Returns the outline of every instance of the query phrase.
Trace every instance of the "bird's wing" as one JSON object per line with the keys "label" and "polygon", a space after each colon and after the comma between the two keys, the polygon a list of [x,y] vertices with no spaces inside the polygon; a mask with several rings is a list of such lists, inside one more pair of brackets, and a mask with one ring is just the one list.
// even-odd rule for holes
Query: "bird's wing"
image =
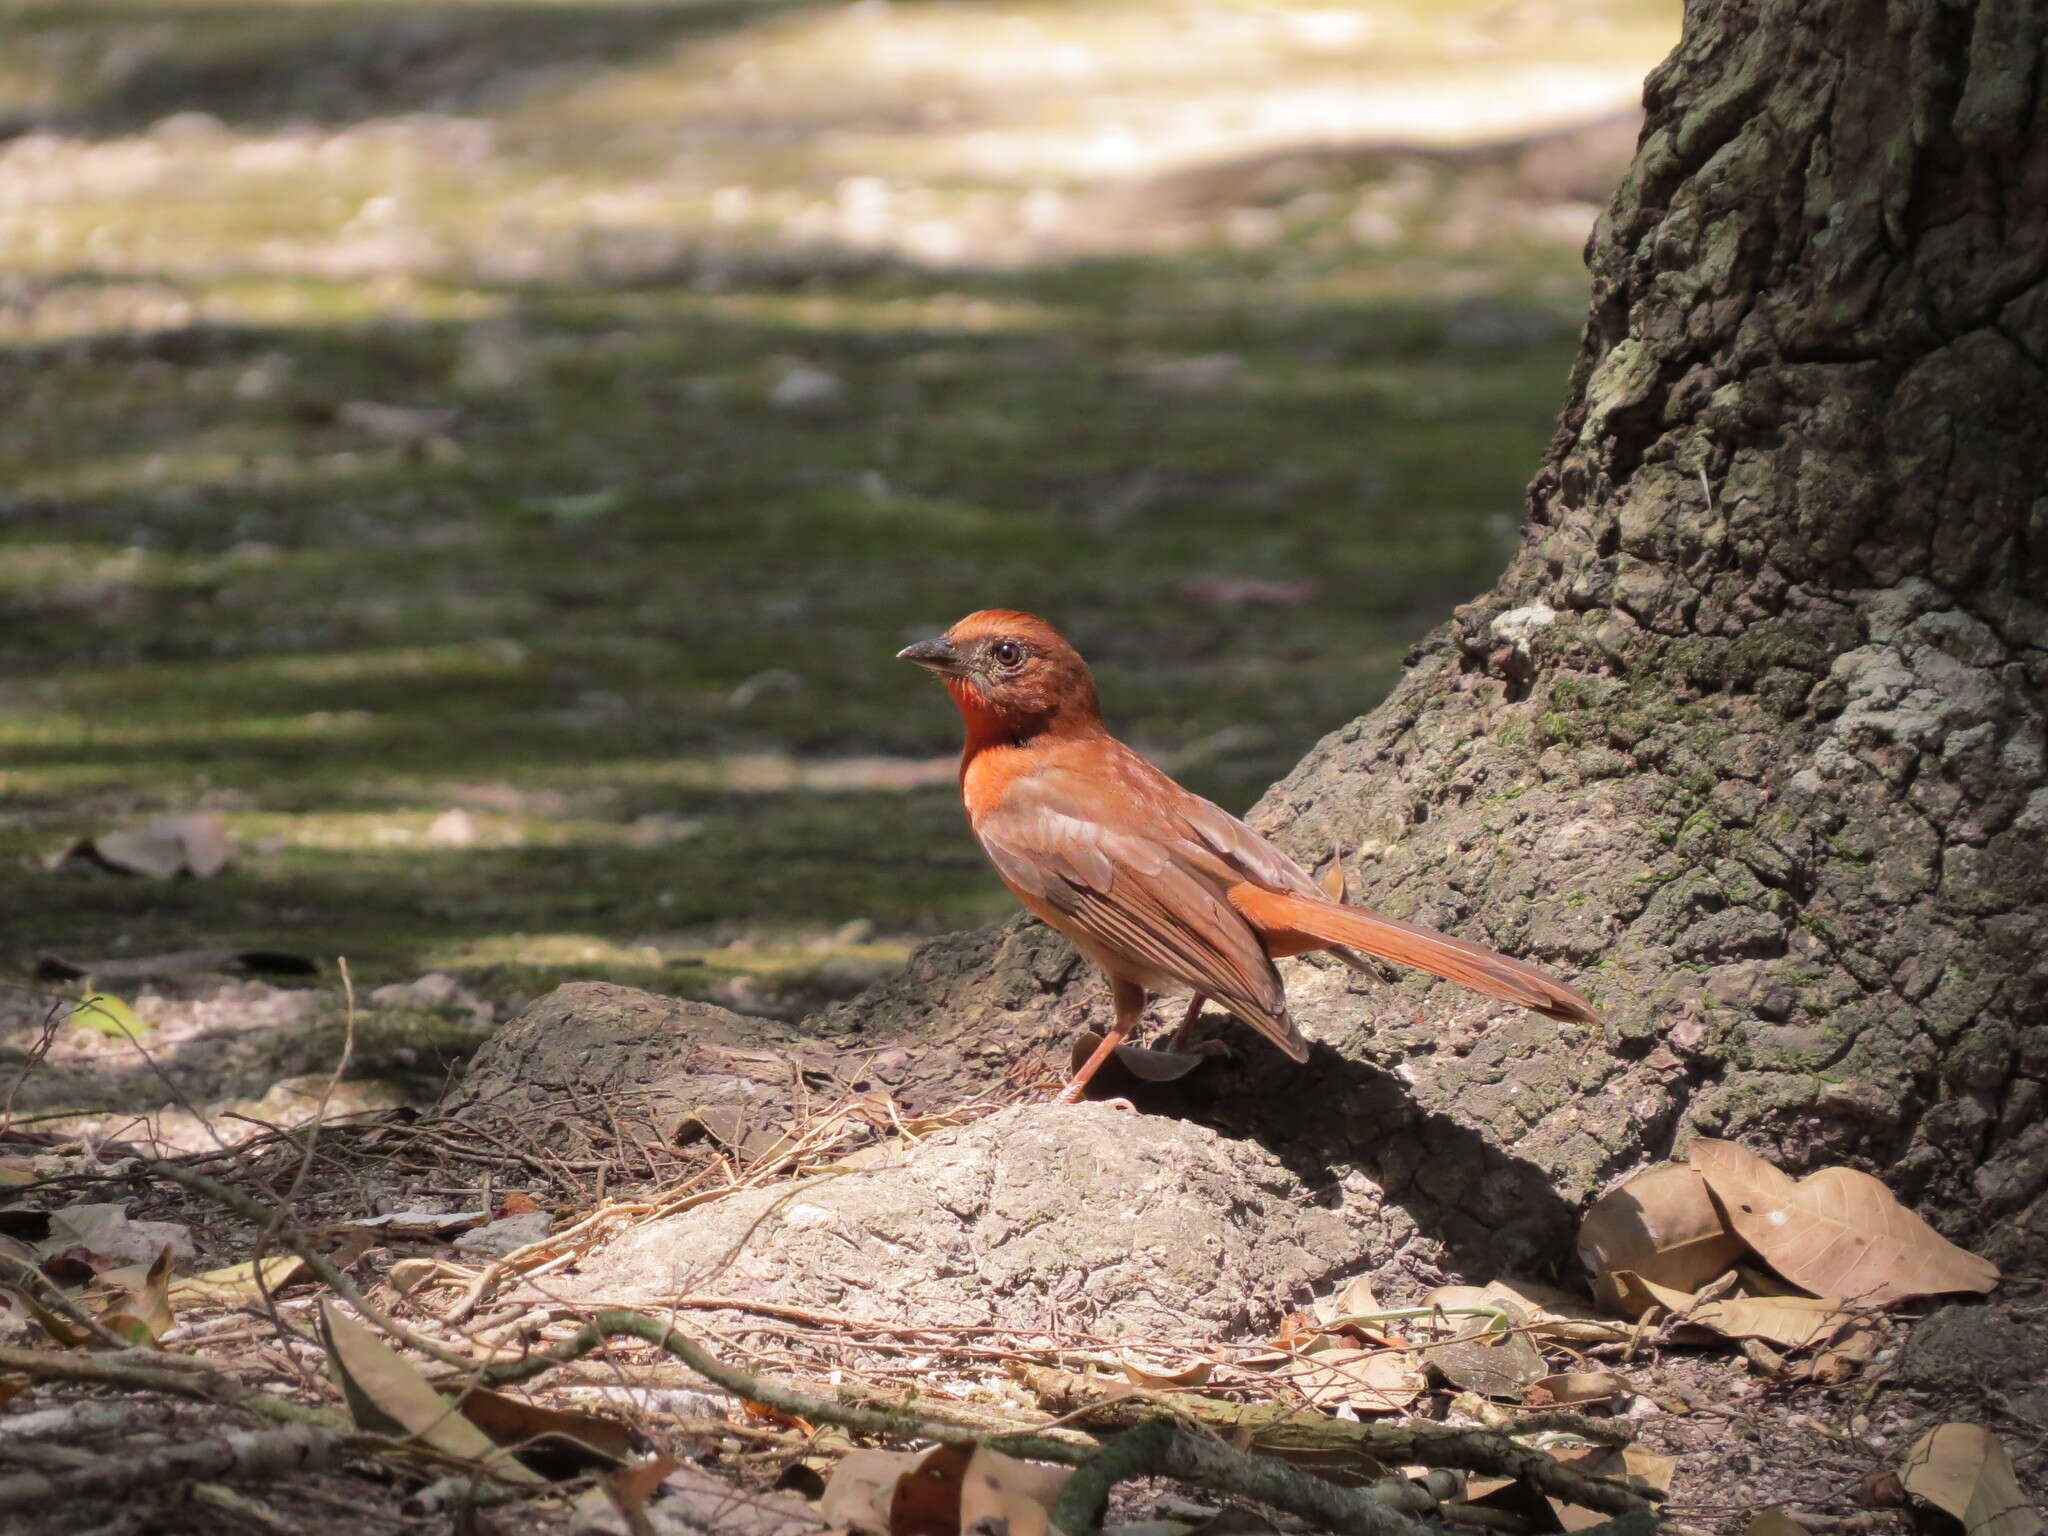
{"label": "bird's wing", "polygon": [[1074,934],[1105,953],[1123,956],[1153,972],[1163,973],[1217,1000],[1298,1060],[1306,1060],[1307,1048],[1286,1013],[1284,985],[1253,928],[1222,894],[1235,879],[1219,882],[1199,850],[1189,848],[1148,802],[1133,799],[1115,777],[1053,771],[1019,776],[1008,785],[1001,804],[976,819],[976,833],[992,862],[1008,883],[1059,913]]}

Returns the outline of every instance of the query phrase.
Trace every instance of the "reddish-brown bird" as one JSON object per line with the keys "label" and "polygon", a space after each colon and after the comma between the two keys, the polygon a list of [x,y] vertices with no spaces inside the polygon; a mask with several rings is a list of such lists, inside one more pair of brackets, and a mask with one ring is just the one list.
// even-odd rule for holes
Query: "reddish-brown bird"
{"label": "reddish-brown bird", "polygon": [[1075,1102],[1097,1069],[1136,1026],[1151,994],[1193,991],[1183,1036],[1211,997],[1298,1061],[1307,1061],[1308,1046],[1289,1016],[1275,959],[1328,949],[1356,968],[1371,969],[1361,954],[1413,966],[1558,1019],[1600,1022],[1586,999],[1532,967],[1480,946],[1330,899],[1301,866],[1237,818],[1183,788],[1110,734],[1101,721],[1092,673],[1077,652],[1046,621],[1022,612],[990,610],[968,615],[944,634],[898,653],[942,677],[966,724],[960,783],[972,828],[1003,881],[1027,908],[1066,936],[1105,973],[1111,985],[1116,1021],[1104,1041],[1066,1084],[1059,1101]]}

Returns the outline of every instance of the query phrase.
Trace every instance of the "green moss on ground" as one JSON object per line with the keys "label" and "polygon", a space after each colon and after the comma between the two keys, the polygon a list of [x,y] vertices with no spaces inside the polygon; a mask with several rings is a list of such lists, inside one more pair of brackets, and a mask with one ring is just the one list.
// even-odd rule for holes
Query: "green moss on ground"
{"label": "green moss on ground", "polygon": [[[1504,225],[1482,240],[1424,223],[1361,249],[1342,206],[1306,202],[1250,248],[1219,234],[1123,257],[937,263],[789,235],[846,174],[843,143],[771,132],[780,97],[740,124],[736,62],[790,72],[833,40],[805,7],[439,5],[423,21],[371,3],[212,8],[161,3],[17,7],[0,90],[45,135],[0,157],[36,214],[3,233],[23,302],[0,319],[0,604],[0,855],[13,863],[8,959],[254,945],[350,958],[360,987],[450,966],[499,995],[582,974],[761,1002],[890,963],[916,934],[973,923],[1010,906],[966,838],[942,764],[956,737],[946,699],[890,653],[978,605],[1033,607],[1068,628],[1096,663],[1113,723],[1225,804],[1241,808],[1321,734],[1374,705],[1415,636],[1495,575],[1513,542],[1521,492],[1561,398],[1582,299],[1572,244]],[[82,833],[196,805],[226,812],[240,853],[218,878],[159,884],[45,873],[38,857]],[[990,188],[841,88],[871,173],[919,181],[927,212],[967,229]],[[1215,578],[1314,584],[1287,606],[1217,606]],[[817,409],[784,409],[771,393],[795,369],[831,374],[840,391]],[[1012,9],[1046,29],[1126,26],[1136,14]],[[1431,32],[1393,6],[1387,36],[1428,69]],[[745,214],[712,228],[725,182],[749,189]],[[662,101],[682,126],[664,140],[646,114]],[[620,258],[637,229],[661,259]],[[376,416],[361,401],[452,417]],[[952,26],[943,6],[901,25]]]}

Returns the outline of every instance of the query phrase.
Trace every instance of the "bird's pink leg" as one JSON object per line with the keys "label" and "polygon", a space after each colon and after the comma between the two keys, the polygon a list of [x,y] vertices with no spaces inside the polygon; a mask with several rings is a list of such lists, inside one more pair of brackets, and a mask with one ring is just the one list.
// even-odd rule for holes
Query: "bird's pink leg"
{"label": "bird's pink leg", "polygon": [[1071,1077],[1056,1099],[1057,1103],[1070,1104],[1079,1102],[1088,1083],[1103,1064],[1128,1037],[1140,1019],[1146,1003],[1146,994],[1137,984],[1112,979],[1112,994],[1115,1017],[1114,1023],[1095,1050]]}
{"label": "bird's pink leg", "polygon": [[1171,1052],[1226,1057],[1232,1054],[1231,1046],[1224,1040],[1195,1041],[1191,1038],[1195,1031],[1202,1009],[1208,1000],[1205,995],[1198,992],[1192,998],[1180,1026],[1170,1038],[1164,1049]]}

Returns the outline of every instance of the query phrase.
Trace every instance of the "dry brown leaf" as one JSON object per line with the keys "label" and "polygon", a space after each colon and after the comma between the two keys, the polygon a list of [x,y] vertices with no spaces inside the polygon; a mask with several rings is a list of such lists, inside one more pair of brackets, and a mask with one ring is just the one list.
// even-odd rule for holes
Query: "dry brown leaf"
{"label": "dry brown leaf", "polygon": [[166,1243],[171,1245],[178,1256],[189,1258],[195,1251],[188,1228],[178,1223],[131,1220],[121,1203],[78,1204],[48,1213],[49,1236],[37,1246],[45,1256],[59,1254],[78,1246],[95,1255],[94,1269],[116,1268],[120,1262],[153,1264]]}
{"label": "dry brown leaf", "polygon": [[1609,1401],[1632,1391],[1626,1380],[1612,1371],[1597,1371],[1560,1373],[1546,1376],[1528,1384],[1523,1393],[1523,1402],[1529,1407],[1551,1407]]}
{"label": "dry brown leaf", "polygon": [[403,1258],[393,1263],[386,1277],[391,1286],[401,1294],[408,1295],[438,1286],[466,1286],[475,1279],[475,1271],[467,1267],[432,1258]]}
{"label": "dry brown leaf", "polygon": [[848,1455],[836,1466],[818,1503],[819,1515],[828,1526],[842,1528],[872,1536],[889,1536],[889,1509],[899,1478],[919,1459],[920,1453],[860,1449]]}
{"label": "dry brown leaf", "polygon": [[190,1306],[237,1304],[313,1277],[311,1267],[296,1254],[282,1254],[176,1279],[171,1283],[169,1297],[172,1303]]}
{"label": "dry brown leaf", "polygon": [[1373,1351],[1339,1346],[1296,1357],[1288,1365],[1288,1374],[1312,1405],[1331,1408],[1347,1404],[1361,1413],[1401,1412],[1425,1389],[1425,1378],[1411,1358],[1394,1351]]}
{"label": "dry brown leaf", "polygon": [[1073,1469],[1015,1459],[978,1445],[970,1459],[962,1481],[957,1528],[963,1532],[974,1530],[982,1522],[990,1522],[981,1528],[1008,1532],[1006,1536],[1048,1536],[1051,1512]]}
{"label": "dry brown leaf", "polygon": [[[1676,1459],[1631,1446],[1625,1448],[1587,1447],[1555,1451],[1552,1457],[1584,1475],[1636,1481],[1660,1494],[1668,1493]],[[1610,1520],[1614,1516],[1552,1498],[1546,1498],[1565,1532],[1583,1530]]]}
{"label": "dry brown leaf", "polygon": [[49,862],[53,868],[74,860],[93,863],[118,872],[167,879],[186,873],[199,878],[217,873],[226,863],[230,847],[225,817],[217,812],[195,812],[162,819],[136,828],[116,830],[78,841]]}
{"label": "dry brown leaf", "polygon": [[1612,1277],[1623,1270],[1676,1289],[1690,1292],[1727,1269],[1746,1252],[1742,1241],[1727,1225],[1702,1176],[1693,1169],[1673,1163],[1638,1174],[1596,1201],[1583,1219],[1578,1238],[1578,1256],[1592,1276],[1595,1296],[1605,1305],[1621,1307]]}
{"label": "dry brown leaf", "polygon": [[1528,1281],[1496,1279],[1483,1287],[1457,1285],[1440,1287],[1425,1298],[1425,1304],[1449,1309],[1455,1307],[1492,1307],[1513,1313],[1518,1310],[1527,1318],[1526,1331],[1533,1337],[1584,1343],[1625,1341],[1631,1330],[1598,1312],[1582,1298],[1562,1289]]}
{"label": "dry brown leaf", "polygon": [[1836,1385],[1851,1378],[1875,1354],[1879,1339],[1877,1330],[1867,1327],[1854,1327],[1806,1364],[1801,1374],[1804,1379],[1827,1385]]}
{"label": "dry brown leaf", "polygon": [[103,1326],[139,1347],[151,1347],[176,1324],[170,1300],[170,1281],[173,1258],[172,1246],[166,1243],[156,1258],[137,1279],[123,1281],[123,1291],[100,1316]]}
{"label": "dry brown leaf", "polygon": [[1782,1275],[1815,1294],[1878,1306],[1917,1296],[1990,1290],[2000,1280],[1997,1266],[1946,1241],[1871,1175],[1843,1167],[1827,1168],[1796,1181],[1764,1159],[1733,1142],[1702,1137],[1689,1148],[1689,1161],[1705,1180],[1734,1231]]}
{"label": "dry brown leaf", "polygon": [[961,1528],[962,1484],[972,1453],[965,1447],[943,1444],[921,1454],[897,1481],[889,1505],[889,1530],[892,1536],[956,1536]]}
{"label": "dry brown leaf", "polygon": [[1658,1306],[1690,1324],[1727,1337],[1760,1339],[1787,1349],[1816,1347],[1829,1341],[1853,1317],[1836,1303],[1826,1299],[1796,1296],[1708,1298],[1656,1284],[1625,1271],[1613,1276],[1625,1306],[1639,1317]]}
{"label": "dry brown leaf", "polygon": [[1341,1327],[1349,1320],[1370,1319],[1384,1310],[1375,1294],[1369,1276],[1354,1276],[1333,1296],[1318,1299],[1312,1305],[1312,1313],[1318,1323],[1325,1328]]}
{"label": "dry brown leaf", "polygon": [[600,1485],[622,1512],[644,1510],[649,1498],[681,1464],[677,1458],[664,1454],[658,1454],[602,1474],[599,1479]]}
{"label": "dry brown leaf", "polygon": [[463,1416],[486,1433],[495,1444],[517,1452],[529,1465],[551,1477],[564,1478],[597,1469],[617,1470],[630,1460],[636,1449],[631,1431],[624,1424],[586,1412],[555,1409],[483,1388],[473,1388],[450,1394]]}
{"label": "dry brown leaf", "polygon": [[2016,1474],[2002,1441],[1979,1425],[1947,1422],[1919,1438],[1898,1469],[1906,1491],[1925,1500],[1961,1521],[1967,1536],[2041,1536],[2043,1523],[2018,1485]]}
{"label": "dry brown leaf", "polygon": [[509,1482],[537,1483],[543,1479],[498,1449],[488,1436],[434,1389],[424,1376],[372,1331],[349,1320],[328,1303],[320,1308],[322,1330],[334,1372],[355,1424],[362,1429],[416,1440],[448,1455],[488,1464],[496,1475]]}
{"label": "dry brown leaf", "polygon": [[1143,1388],[1161,1390],[1203,1385],[1210,1380],[1216,1363],[1208,1360],[1178,1363],[1164,1357],[1150,1357],[1127,1354],[1116,1362],[1124,1375],[1133,1385]]}

